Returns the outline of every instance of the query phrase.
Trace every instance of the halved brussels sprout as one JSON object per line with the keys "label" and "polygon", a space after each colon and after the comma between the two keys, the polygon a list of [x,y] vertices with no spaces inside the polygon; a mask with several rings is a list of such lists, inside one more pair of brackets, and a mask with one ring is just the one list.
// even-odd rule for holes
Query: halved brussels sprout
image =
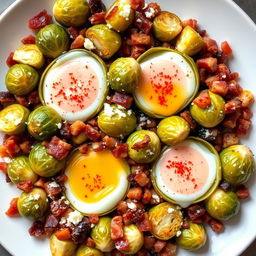
{"label": "halved brussels sprout", "polygon": [[181,228],[183,219],[182,214],[179,207],[170,203],[166,202],[165,202],[155,206],[149,210],[149,219],[152,225],[152,229],[151,233],[156,237],[159,239],[164,240],[168,240],[175,236],[177,233]]}
{"label": "halved brussels sprout", "polygon": [[15,50],[13,58],[16,61],[23,64],[26,64],[39,69],[40,68],[44,65],[44,57],[42,53],[39,49],[37,45],[33,44],[27,44],[20,47],[16,50]]}
{"label": "halved brussels sprout", "polygon": [[187,138],[190,132],[190,127],[186,120],[178,116],[174,116],[162,119],[157,128],[157,133],[163,143],[164,143],[171,146],[175,145],[179,143]]}
{"label": "halved brussels sprout", "polygon": [[[148,163],[152,162],[159,156],[161,149],[161,145],[160,141],[158,137],[154,132],[146,130],[138,130],[140,131],[136,131],[130,135],[127,141],[128,146],[129,150],[128,153],[130,158],[138,163]],[[144,147],[142,148],[136,149],[136,143],[139,143],[148,139],[149,139],[149,143]]]}
{"label": "halved brussels sprout", "polygon": [[55,234],[52,234],[50,238],[50,248],[52,256],[73,256],[73,255],[75,251],[77,246],[73,241],[69,240],[59,240],[56,236]]}
{"label": "halved brussels sprout", "polygon": [[6,75],[5,82],[7,88],[10,93],[20,96],[25,95],[32,91],[36,86],[38,82],[39,78],[39,76],[36,70],[32,67],[28,65],[24,64],[16,64],[9,69]]}
{"label": "halved brussels sprout", "polygon": [[91,236],[95,243],[96,244],[96,248],[103,252],[109,252],[115,248],[115,246],[113,241],[111,238],[111,218],[109,217],[101,217],[99,220],[99,221],[92,230],[91,235]]}
{"label": "halved brussels sprout", "polygon": [[103,253],[100,251],[94,248],[89,247],[85,245],[81,245],[78,249],[76,253],[76,256],[103,256]]}
{"label": "halved brussels sprout", "polygon": [[192,56],[200,52],[204,45],[204,41],[202,37],[191,27],[190,26],[186,26],[180,34],[176,43],[176,48],[177,50],[190,56]]}
{"label": "halved brussels sprout", "polygon": [[154,19],[153,24],[153,29],[155,37],[159,40],[164,42],[166,41],[170,41],[176,37],[182,30],[182,24],[180,19],[179,18],[179,17],[172,13],[165,11],[163,11]]}
{"label": "halved brussels sprout", "polygon": [[34,137],[39,140],[43,140],[47,139],[57,132],[60,123],[61,124],[62,123],[62,119],[56,111],[50,107],[46,106],[41,106],[32,111],[28,119],[28,130],[30,134]]}
{"label": "halved brussels sprout", "polygon": [[139,78],[140,74],[140,66],[137,61],[133,58],[119,58],[112,63],[109,70],[109,81],[112,89],[119,92],[126,93],[132,93],[137,85],[138,83]]}
{"label": "halved brussels sprout", "polygon": [[203,225],[202,224],[198,224],[191,222],[189,222],[189,227],[188,229],[184,229],[181,231],[181,235],[177,237],[176,241],[179,246],[187,250],[192,251],[197,250],[201,248],[205,245],[207,238],[207,234],[205,229]]}
{"label": "halved brussels sprout", "polygon": [[86,0],[57,0],[54,5],[53,8],[53,13],[56,20],[60,23],[65,26],[73,26],[78,27],[86,23],[88,19],[90,13],[90,9],[88,4]]}
{"label": "halved brussels sprout", "polygon": [[41,29],[37,34],[36,39],[36,44],[40,50],[41,50],[44,55],[50,58],[55,58],[61,55],[61,54],[69,49],[69,39],[68,35],[64,29],[60,26],[56,24],[50,24]]}
{"label": "halved brussels sprout", "polygon": [[205,127],[210,128],[217,126],[218,124],[222,122],[225,116],[224,109],[225,111],[225,103],[224,99],[220,96],[209,91],[209,93],[211,101],[211,105],[207,108],[205,109],[201,108],[195,104],[192,103],[190,107],[190,112],[193,118],[201,125]]}
{"label": "halved brussels sprout", "polygon": [[233,145],[223,150],[220,154],[220,158],[221,160],[223,177],[229,184],[234,185],[240,185],[246,183],[249,179],[255,170],[255,164],[253,154],[251,150],[247,147],[243,145]]}
{"label": "halved brussels sprout", "polygon": [[111,104],[105,103],[104,106],[104,110],[99,114],[98,119],[98,124],[100,129],[105,133],[110,136],[119,137],[124,137],[128,135],[133,131],[135,130],[136,126],[136,120],[137,120],[132,110],[128,110],[119,105],[115,104]]}
{"label": "halved brussels sprout", "polygon": [[5,133],[9,135],[13,135],[22,133],[25,130],[26,126],[26,122],[28,118],[29,114],[29,110],[25,107],[21,105],[17,104],[13,104],[6,107],[1,111],[0,112],[0,131]]}
{"label": "halved brussels sprout", "polygon": [[234,192],[230,191],[226,192],[221,189],[216,189],[215,192],[208,197],[205,202],[206,209],[209,214],[214,218],[220,220],[224,220],[224,221],[228,220],[234,216],[239,212],[240,208],[240,203],[237,196]]}
{"label": "halved brussels sprout", "polygon": [[36,144],[32,149],[29,155],[29,162],[32,169],[35,173],[43,177],[49,177],[53,176],[59,172],[60,170],[64,168],[65,164],[65,159],[61,160],[58,160],[53,157],[46,152],[46,148],[41,144]]}
{"label": "halved brussels sprout", "polygon": [[12,159],[8,166],[7,172],[9,177],[14,184],[17,184],[21,182],[31,181],[33,184],[37,179],[37,175],[34,173],[29,164],[29,160],[28,157],[24,156],[19,156],[13,159]]}
{"label": "halved brussels sprout", "polygon": [[105,59],[108,59],[112,57],[119,49],[121,45],[121,39],[120,35],[116,32],[112,30],[106,25],[102,24],[98,24],[91,27],[86,31],[86,37],[92,41],[96,49],[97,54],[101,57]]}
{"label": "halved brussels sprout", "polygon": [[125,30],[130,26],[133,21],[134,17],[134,11],[131,7],[131,1],[129,0],[116,0],[107,12],[106,15],[106,21],[110,26],[112,28],[118,32],[121,32]]}
{"label": "halved brussels sprout", "polygon": [[36,219],[37,219],[43,216],[46,211],[48,207],[48,202],[46,193],[43,189],[39,188],[34,188],[28,193],[23,192],[20,196],[18,200],[18,205],[17,203],[19,214],[25,217]]}

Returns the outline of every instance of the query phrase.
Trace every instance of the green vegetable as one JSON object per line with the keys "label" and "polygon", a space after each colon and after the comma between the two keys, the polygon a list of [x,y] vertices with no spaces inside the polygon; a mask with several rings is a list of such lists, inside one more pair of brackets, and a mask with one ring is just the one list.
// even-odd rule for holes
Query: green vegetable
{"label": "green vegetable", "polygon": [[37,219],[43,216],[48,208],[48,204],[46,192],[43,189],[39,188],[34,188],[28,193],[23,192],[19,198],[18,201],[18,208],[19,214],[25,217],[36,219]]}
{"label": "green vegetable", "polygon": [[169,41],[170,41],[176,37],[182,30],[182,26],[181,21],[179,18],[179,17],[172,13],[165,11],[163,11],[154,19],[153,24],[153,29],[155,37],[159,40],[164,42]]}
{"label": "green vegetable", "polygon": [[28,157],[24,156],[19,156],[13,159],[12,159],[8,166],[7,172],[9,177],[14,184],[17,184],[21,182],[31,181],[33,184],[37,179],[37,175],[34,173],[29,164],[29,160]]}
{"label": "green vegetable", "polygon": [[207,212],[214,218],[220,220],[228,220],[234,216],[239,212],[240,208],[240,203],[235,193],[230,191],[226,192],[220,189],[216,189],[214,193],[205,201],[205,204]]}
{"label": "green vegetable", "polygon": [[13,135],[23,133],[26,127],[26,122],[28,118],[29,114],[29,110],[21,105],[17,104],[13,104],[6,107],[1,111],[0,112],[0,131],[5,133],[9,135]]}
{"label": "green vegetable", "polygon": [[78,249],[76,253],[76,256],[103,256],[103,253],[100,251],[94,248],[89,247],[85,245],[81,245]]}
{"label": "green vegetable", "polygon": [[56,24],[50,24],[41,29],[37,34],[36,39],[36,44],[40,50],[41,50],[44,55],[50,58],[55,58],[61,55],[61,54],[69,49],[69,39],[68,35],[64,29],[60,26]]}
{"label": "green vegetable", "polygon": [[[148,163],[152,162],[159,156],[161,149],[161,145],[160,141],[158,137],[154,132],[146,130],[138,130],[140,131],[136,131],[130,135],[127,141],[128,146],[129,150],[128,152],[130,158],[138,163]],[[149,138],[149,142],[146,146],[142,148],[137,150],[133,148],[135,144],[140,142],[147,138]]]}
{"label": "green vegetable", "polygon": [[249,179],[255,170],[255,164],[253,154],[251,150],[247,147],[243,145],[235,145],[227,148],[223,150],[220,154],[220,158],[221,160],[223,177],[226,181],[232,185],[240,185],[246,183]]}
{"label": "green vegetable", "polygon": [[41,144],[36,144],[32,149],[29,155],[29,162],[32,169],[35,173],[43,177],[49,177],[53,176],[59,172],[60,170],[64,168],[65,164],[65,159],[61,160],[58,160],[51,156],[46,152],[46,148]]}
{"label": "green vegetable", "polygon": [[112,57],[119,49],[121,45],[121,39],[120,35],[116,32],[112,30],[106,25],[102,24],[98,24],[91,27],[86,31],[86,37],[92,41],[96,49],[97,54],[101,57],[105,59],[108,59]]}
{"label": "green vegetable", "polygon": [[137,61],[133,58],[119,58],[113,62],[110,67],[109,72],[109,79],[111,86],[112,89],[119,92],[126,93],[132,93],[134,89],[137,85],[139,80],[140,72],[140,66]]}
{"label": "green vegetable", "polygon": [[101,217],[99,221],[92,230],[91,235],[91,236],[94,241],[96,245],[96,248],[103,252],[109,252],[115,248],[113,240],[111,238],[111,226],[110,228],[111,222],[111,218],[109,217]]}
{"label": "green vegetable", "polygon": [[152,229],[151,233],[156,237],[159,239],[164,240],[168,240],[175,236],[180,229],[181,228],[183,219],[182,214],[178,207],[178,206],[175,205],[167,202],[165,202],[155,206],[149,210],[149,219],[152,225]]}
{"label": "green vegetable", "polygon": [[5,83],[7,88],[10,93],[20,96],[25,95],[32,91],[36,86],[38,82],[39,78],[39,76],[36,70],[28,65],[24,64],[17,64],[13,66],[8,70],[5,80]]}
{"label": "green vegetable", "polygon": [[190,127],[188,123],[182,118],[178,116],[173,116],[164,119],[160,122],[157,128],[157,133],[160,138],[162,142],[168,145],[173,146],[179,143],[187,138],[190,132]]}
{"label": "green vegetable", "polygon": [[207,234],[203,225],[190,222],[189,223],[189,227],[188,229],[184,229],[181,231],[181,235],[178,237],[177,237],[176,241],[179,246],[187,250],[192,251],[197,250],[204,246],[206,242],[207,238]]}
{"label": "green vegetable", "polygon": [[46,106],[41,106],[32,111],[28,119],[28,130],[30,134],[38,140],[44,140],[49,138],[56,133],[60,124],[62,123],[62,119],[56,111],[50,107]]}
{"label": "green vegetable", "polygon": [[222,122],[225,116],[224,110],[225,108],[225,103],[224,99],[220,96],[209,91],[209,93],[211,101],[211,105],[207,108],[205,109],[201,108],[195,104],[191,104],[190,111],[191,114],[194,119],[201,125],[205,127],[210,128],[217,126],[218,124]]}
{"label": "green vegetable", "polygon": [[98,119],[98,124],[100,129],[105,133],[110,136],[119,137],[124,137],[130,134],[136,127],[136,118],[132,110],[128,110],[119,105],[115,104],[109,104],[105,103],[104,106],[104,110],[99,114]]}

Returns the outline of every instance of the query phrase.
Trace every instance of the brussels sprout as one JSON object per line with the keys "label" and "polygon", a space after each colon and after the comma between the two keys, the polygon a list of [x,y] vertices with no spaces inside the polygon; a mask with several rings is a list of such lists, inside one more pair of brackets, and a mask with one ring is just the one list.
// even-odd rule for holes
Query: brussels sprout
{"label": "brussels sprout", "polygon": [[10,93],[20,96],[25,95],[32,91],[36,86],[38,82],[39,78],[39,76],[36,70],[28,65],[24,64],[16,64],[9,69],[6,75],[5,82],[7,88]]}
{"label": "brussels sprout", "polygon": [[157,39],[161,41],[170,41],[176,37],[182,30],[182,26],[181,21],[179,18],[179,17],[172,13],[165,11],[163,11],[154,19],[153,24],[153,28],[154,34]]}
{"label": "brussels sprout", "polygon": [[58,239],[55,234],[52,234],[50,238],[50,248],[52,256],[71,256],[73,255],[75,251],[77,246],[76,245],[73,241],[69,240],[63,241]]}
{"label": "brussels sprout", "polygon": [[1,111],[0,112],[0,131],[10,135],[18,134],[22,133],[25,129],[27,120],[29,115],[29,110],[21,105],[17,104],[13,104],[8,106]]}
{"label": "brussels sprout", "polygon": [[214,127],[221,123],[225,116],[224,110],[225,108],[225,103],[224,99],[220,96],[209,91],[210,98],[211,100],[211,104],[208,108],[204,109],[201,108],[195,104],[192,103],[190,108],[190,112],[193,118],[201,125],[205,127],[210,128]]}
{"label": "brussels sprout", "polygon": [[72,142],[77,145],[79,145],[85,142],[88,138],[88,136],[84,133],[80,133],[79,135],[72,137]]}
{"label": "brussels sprout", "polygon": [[21,182],[31,181],[33,183],[37,180],[37,176],[32,170],[29,164],[29,160],[28,157],[24,156],[20,156],[11,160],[11,161],[8,166],[7,172],[9,177],[14,184],[17,184]]}
{"label": "brussels sprout", "polygon": [[58,130],[59,124],[61,124],[62,120],[58,113],[53,109],[51,107],[45,106],[41,106],[32,111],[28,119],[28,130],[30,134],[34,137],[39,140],[43,140],[47,139],[53,135]]}
{"label": "brussels sprout", "polygon": [[88,4],[86,0],[57,0],[54,5],[53,8],[53,13],[56,20],[60,23],[65,26],[74,26],[78,27],[86,23],[90,12],[90,9]]}
{"label": "brussels sprout", "polygon": [[106,21],[109,26],[118,32],[121,32],[125,30],[130,26],[133,21],[134,17],[134,11],[131,7],[131,1],[129,0],[116,0],[107,12],[106,15]]}
{"label": "brussels sprout", "polygon": [[46,211],[48,207],[48,202],[46,193],[43,189],[39,188],[34,188],[28,193],[23,192],[20,196],[17,203],[18,207],[19,214],[25,217],[36,219],[37,219],[43,216]]}
{"label": "brussels sprout", "polygon": [[92,230],[91,235],[91,236],[94,241],[96,245],[96,248],[103,252],[109,252],[113,249],[115,248],[113,240],[111,238],[111,226],[110,228],[111,222],[111,218],[109,217],[101,217],[99,221]]}
{"label": "brussels sprout", "polygon": [[104,110],[99,114],[98,119],[98,124],[100,129],[105,133],[110,136],[119,137],[124,137],[130,134],[136,127],[136,118],[132,110],[128,110],[119,105],[115,104],[109,104],[105,103],[104,106]]}
{"label": "brussels sprout", "polygon": [[89,247],[85,245],[81,245],[78,249],[76,253],[76,256],[103,256],[103,253],[98,250],[94,248]]}
{"label": "brussels sprout", "polygon": [[197,250],[204,246],[206,242],[207,238],[207,234],[203,225],[190,222],[189,223],[189,227],[188,229],[184,229],[181,231],[181,235],[178,237],[177,237],[176,241],[179,246],[187,250],[192,251]]}
{"label": "brussels sprout", "polygon": [[36,144],[32,149],[29,155],[29,162],[32,169],[35,173],[43,177],[49,177],[53,176],[59,172],[60,170],[64,168],[65,164],[65,159],[61,160],[58,160],[53,157],[46,152],[46,148],[41,144]]}
{"label": "brussels sprout", "polygon": [[[157,158],[160,153],[161,149],[161,145],[160,141],[158,137],[154,132],[146,130],[140,130],[131,134],[128,139],[127,142],[129,150],[129,156],[130,158],[138,163],[148,163],[152,162]],[[135,144],[140,142],[147,138],[146,137],[150,139],[148,144],[144,147],[139,149],[134,148]]]}
{"label": "brussels sprout", "polygon": [[212,194],[206,199],[205,204],[207,212],[214,218],[220,220],[228,220],[234,216],[239,212],[240,208],[240,203],[238,199],[236,194],[232,191],[226,192],[220,189],[216,189],[213,194]]}
{"label": "brussels sprout", "polygon": [[14,53],[13,59],[18,62],[24,64],[26,64],[32,66],[36,68],[41,68],[44,64],[44,57],[42,53],[39,49],[37,45],[33,44],[26,44],[28,45],[24,45],[18,48]]}
{"label": "brussels sprout", "polygon": [[178,116],[173,116],[164,119],[160,122],[157,128],[157,133],[160,138],[162,142],[168,145],[173,146],[177,144],[186,139],[190,132],[190,127],[188,123],[182,118]]}
{"label": "brussels sprout", "polygon": [[112,63],[109,70],[109,79],[111,86],[112,89],[119,92],[128,93],[132,93],[138,82],[140,74],[140,66],[137,61],[133,58],[119,58]]}
{"label": "brussels sprout", "polygon": [[181,210],[180,212],[179,207],[167,202],[165,202],[155,206],[149,210],[149,219],[152,225],[152,229],[151,233],[156,237],[159,239],[164,240],[168,240],[175,236],[180,229],[182,225],[183,220]]}
{"label": "brussels sprout", "polygon": [[36,44],[41,51],[42,51],[44,55],[50,58],[55,58],[61,55],[61,54],[69,49],[69,38],[65,30],[60,26],[56,24],[50,24],[41,29],[38,33],[36,37]]}
{"label": "brussels sprout", "polygon": [[226,181],[232,185],[240,185],[245,183],[248,181],[255,169],[255,164],[253,155],[250,149],[247,147],[243,145],[235,145],[229,147],[225,149],[220,153],[220,157],[222,166],[223,177]]}
{"label": "brussels sprout", "polygon": [[186,26],[180,34],[176,43],[176,48],[177,50],[190,56],[192,56],[198,53],[202,49],[204,45],[204,41],[200,35],[191,27],[190,26]]}
{"label": "brussels sprout", "polygon": [[97,54],[101,57],[105,59],[108,59],[112,57],[119,49],[121,45],[121,39],[120,35],[116,32],[111,30],[108,26],[103,24],[98,24],[100,25],[95,25],[86,30],[86,37],[92,41],[96,49]]}

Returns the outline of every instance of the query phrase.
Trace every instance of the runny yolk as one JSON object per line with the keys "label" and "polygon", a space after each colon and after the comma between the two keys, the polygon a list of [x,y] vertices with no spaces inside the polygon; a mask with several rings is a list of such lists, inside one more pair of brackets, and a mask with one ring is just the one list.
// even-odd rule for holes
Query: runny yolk
{"label": "runny yolk", "polygon": [[116,189],[119,184],[120,176],[127,173],[128,166],[122,159],[118,159],[114,157],[110,151],[106,151],[96,152],[90,151],[87,155],[78,154],[72,158],[68,165],[66,169],[66,173],[68,177],[68,182],[72,191],[77,199],[86,203],[95,203],[99,201],[111,193]]}

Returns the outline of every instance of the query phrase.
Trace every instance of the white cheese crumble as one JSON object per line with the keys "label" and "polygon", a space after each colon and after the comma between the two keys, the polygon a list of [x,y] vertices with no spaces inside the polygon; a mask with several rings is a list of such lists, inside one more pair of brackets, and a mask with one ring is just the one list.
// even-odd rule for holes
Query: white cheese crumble
{"label": "white cheese crumble", "polygon": [[167,211],[169,213],[171,213],[175,211],[173,208],[169,207]]}
{"label": "white cheese crumble", "polygon": [[22,118],[19,118],[14,120],[14,125],[16,125],[16,126],[20,124],[22,120]]}
{"label": "white cheese crumble", "polygon": [[181,235],[181,231],[177,231],[176,236],[177,237],[179,237]]}
{"label": "white cheese crumble", "polygon": [[82,220],[83,218],[83,216],[80,212],[76,211],[72,211],[74,212],[70,212],[68,215],[67,220],[68,223],[71,223],[75,225],[79,224]]}
{"label": "white cheese crumble", "polygon": [[128,202],[127,205],[129,209],[134,210],[136,209],[136,204],[132,202]]}
{"label": "white cheese crumble", "polygon": [[109,105],[111,104],[105,103],[104,106],[104,110],[105,114],[111,117],[115,115],[117,115],[120,117],[118,118],[126,117],[126,114],[122,111],[120,111],[126,109],[122,107],[123,106],[117,105],[117,107],[118,108],[114,109]]}
{"label": "white cheese crumble", "polygon": [[58,188],[59,186],[60,185],[56,182],[54,181],[48,184],[48,186],[52,188]]}
{"label": "white cheese crumble", "polygon": [[107,24],[107,27],[110,29],[113,27],[109,24]]}
{"label": "white cheese crumble", "polygon": [[117,77],[116,80],[118,82],[121,80],[120,77]]}
{"label": "white cheese crumble", "polygon": [[11,158],[7,157],[3,157],[3,161],[6,163],[10,163],[11,162]]}
{"label": "white cheese crumble", "polygon": [[29,201],[39,200],[41,197],[41,195],[39,194],[30,194],[28,198]]}
{"label": "white cheese crumble", "polygon": [[155,10],[154,9],[150,7],[149,9],[150,10],[145,12],[145,16],[150,19],[151,18],[155,15]]}
{"label": "white cheese crumble", "polygon": [[128,20],[131,12],[131,6],[129,4],[125,4],[119,14],[119,15],[123,17],[127,20]]}
{"label": "white cheese crumble", "polygon": [[160,201],[160,197],[156,194],[154,194],[153,193],[152,198],[156,200],[157,203],[161,202]]}
{"label": "white cheese crumble", "polygon": [[65,217],[62,217],[59,223],[61,225],[65,224],[67,220],[66,219]]}
{"label": "white cheese crumble", "polygon": [[92,50],[96,48],[95,47],[93,43],[90,39],[86,38],[85,37],[84,44],[84,48],[88,50]]}
{"label": "white cheese crumble", "polygon": [[62,127],[62,123],[58,123],[57,126],[58,129],[61,129]]}
{"label": "white cheese crumble", "polygon": [[39,205],[38,204],[34,204],[36,205],[34,206],[36,210],[39,209]]}

